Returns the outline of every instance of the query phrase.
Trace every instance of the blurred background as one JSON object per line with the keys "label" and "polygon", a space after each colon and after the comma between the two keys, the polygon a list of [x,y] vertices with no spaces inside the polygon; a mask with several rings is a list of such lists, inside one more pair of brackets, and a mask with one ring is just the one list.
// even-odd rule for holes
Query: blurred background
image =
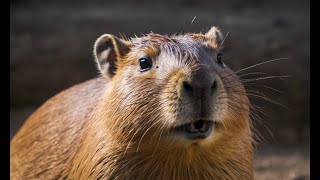
{"label": "blurred background", "polygon": [[310,123],[310,80],[310,13],[309,1],[299,0],[226,0],[222,1],[214,0],[204,0],[200,1],[192,0],[120,0],[116,1],[106,0],[71,0],[67,1],[59,0],[44,1],[36,0],[11,0],[10,43],[10,138],[14,135],[27,117],[46,100],[67,87],[94,77],[98,74],[92,55],[93,44],[98,37],[104,33],[110,33],[120,37],[120,33],[128,37],[139,36],[143,33],[155,32],[161,34],[171,34],[182,31],[205,32],[213,25],[218,26],[224,34],[228,34],[224,44],[223,59],[234,71],[259,63],[278,58],[288,58],[258,66],[239,73],[243,79],[249,79],[268,76],[282,76],[291,75],[287,78],[275,78],[255,81],[247,84],[247,88],[266,95],[270,99],[287,107],[286,109],[265,99],[250,97],[252,104],[256,105],[255,116],[252,121],[256,130],[260,134],[255,159],[255,179],[293,179],[297,180],[310,179],[309,151],[310,141],[309,131]]}

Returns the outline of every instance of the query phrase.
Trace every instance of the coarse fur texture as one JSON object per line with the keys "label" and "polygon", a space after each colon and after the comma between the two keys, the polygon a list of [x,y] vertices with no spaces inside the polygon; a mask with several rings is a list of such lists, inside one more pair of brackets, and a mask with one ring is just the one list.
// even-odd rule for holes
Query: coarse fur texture
{"label": "coarse fur texture", "polygon": [[[222,34],[216,27],[212,27],[207,33],[189,33],[170,36],[151,33],[144,36],[130,39],[119,39],[108,33],[98,38],[94,46],[94,56],[101,76],[70,88],[62,92],[50,99],[31,115],[11,141],[10,162],[10,179],[141,179],[202,179],[253,179],[253,141],[249,118],[250,106],[245,89],[236,75],[224,64],[217,61],[217,56],[221,50]],[[175,131],[179,127],[189,123],[193,123],[199,119],[214,122],[212,129],[206,138],[198,139],[189,139]],[[146,57],[152,60],[152,66],[144,71],[139,65],[140,59]]]}

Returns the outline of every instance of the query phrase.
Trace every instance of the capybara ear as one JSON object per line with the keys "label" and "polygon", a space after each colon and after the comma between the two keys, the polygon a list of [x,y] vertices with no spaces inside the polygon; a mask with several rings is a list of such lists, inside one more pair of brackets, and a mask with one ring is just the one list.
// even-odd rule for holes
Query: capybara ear
{"label": "capybara ear", "polygon": [[131,44],[127,41],[125,41],[114,36],[110,34],[104,34],[97,39],[94,45],[94,54],[95,60],[101,73],[105,76],[109,78],[112,78],[116,73],[118,61],[122,58],[129,52]]}
{"label": "capybara ear", "polygon": [[221,32],[217,27],[213,26],[210,29],[205,35],[208,41],[216,46],[220,46],[223,40],[223,36]]}

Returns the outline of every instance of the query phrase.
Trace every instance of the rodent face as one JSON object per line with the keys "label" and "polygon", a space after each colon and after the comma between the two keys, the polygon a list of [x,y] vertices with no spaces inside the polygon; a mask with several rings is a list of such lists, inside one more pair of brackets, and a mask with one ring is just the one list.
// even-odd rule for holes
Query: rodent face
{"label": "rodent face", "polygon": [[[116,98],[112,105],[114,112],[122,114],[113,125],[120,128],[125,137],[131,137],[130,141],[137,141],[141,142],[144,136],[148,139],[154,138],[163,143],[173,143],[177,145],[204,144],[213,143],[229,131],[238,130],[247,123],[244,119],[248,120],[249,104],[244,88],[236,76],[220,59],[220,43],[222,38],[220,31],[213,27],[207,34],[188,34],[169,37],[151,33],[141,38],[134,38],[124,44],[123,40],[113,39],[114,52],[108,48],[106,57],[112,57],[115,62],[107,64],[108,67],[103,67],[103,61],[111,61],[106,59],[99,62],[99,52],[96,56],[102,73],[111,79],[112,87],[109,93],[111,98]],[[99,49],[99,38],[95,47]],[[120,44],[120,48],[115,49]]]}

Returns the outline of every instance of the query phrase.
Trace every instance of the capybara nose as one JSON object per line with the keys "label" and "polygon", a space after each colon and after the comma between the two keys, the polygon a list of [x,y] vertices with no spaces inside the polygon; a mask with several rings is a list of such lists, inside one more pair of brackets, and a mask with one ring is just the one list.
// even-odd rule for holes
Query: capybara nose
{"label": "capybara nose", "polygon": [[214,100],[214,96],[216,93],[218,84],[216,80],[216,77],[213,72],[209,72],[211,71],[204,69],[206,70],[200,70],[192,74],[191,80],[189,81],[184,81],[182,87],[183,85],[183,90],[186,97],[187,98],[192,102],[193,106],[199,117],[210,117],[211,112],[211,108]]}
{"label": "capybara nose", "polygon": [[214,80],[210,82],[201,82],[201,81],[197,83],[190,83],[186,81],[183,82],[183,91],[185,91],[188,96],[202,98],[200,97],[205,97],[212,96],[216,90],[217,83]]}
{"label": "capybara nose", "polygon": [[191,78],[191,81],[184,81],[183,84],[183,90],[187,96],[198,98],[209,98],[209,97],[214,95],[217,88],[217,84],[215,75],[207,69],[201,69],[195,72],[194,72]]}

